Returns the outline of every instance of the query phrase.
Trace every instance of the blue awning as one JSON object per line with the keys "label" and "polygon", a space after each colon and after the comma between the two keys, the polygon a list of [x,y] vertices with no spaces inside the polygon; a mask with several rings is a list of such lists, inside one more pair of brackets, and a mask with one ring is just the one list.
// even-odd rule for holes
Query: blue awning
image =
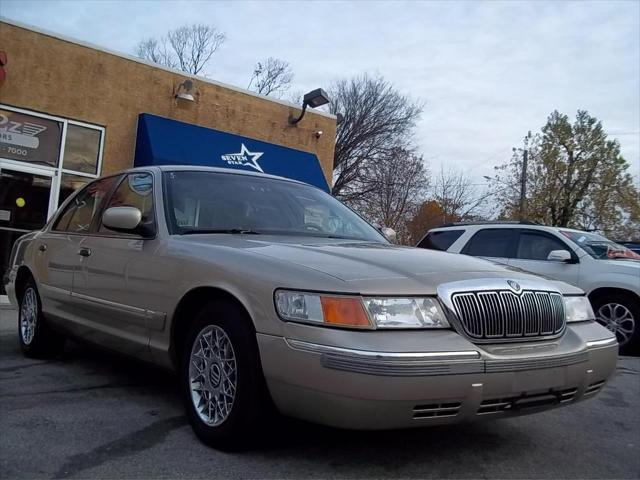
{"label": "blue awning", "polygon": [[139,114],[134,166],[169,165],[187,165],[210,166],[256,171],[291,178],[308,183],[328,192],[329,188],[318,159],[314,154],[212,129],[194,125],[145,113]]}

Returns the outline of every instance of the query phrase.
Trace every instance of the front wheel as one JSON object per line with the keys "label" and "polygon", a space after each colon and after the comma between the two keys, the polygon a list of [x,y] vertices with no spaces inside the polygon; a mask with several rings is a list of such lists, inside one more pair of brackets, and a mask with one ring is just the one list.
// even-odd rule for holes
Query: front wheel
{"label": "front wheel", "polygon": [[614,294],[605,297],[597,298],[593,303],[596,320],[616,335],[620,348],[620,354],[634,354],[638,353],[638,347],[640,343],[640,302],[625,295]]}
{"label": "front wheel", "polygon": [[260,366],[256,337],[246,313],[236,305],[224,302],[214,301],[204,306],[194,320],[186,339],[183,351],[181,381],[187,415],[196,434],[204,443],[223,450],[237,450],[251,445],[259,428],[259,422],[267,404],[266,389]]}
{"label": "front wheel", "polygon": [[42,312],[40,298],[35,284],[33,280],[29,280],[24,287],[19,299],[18,325],[19,333],[19,341],[21,349],[25,356],[35,358],[44,358],[56,355],[62,351],[65,342],[65,338],[58,333],[50,329]]}

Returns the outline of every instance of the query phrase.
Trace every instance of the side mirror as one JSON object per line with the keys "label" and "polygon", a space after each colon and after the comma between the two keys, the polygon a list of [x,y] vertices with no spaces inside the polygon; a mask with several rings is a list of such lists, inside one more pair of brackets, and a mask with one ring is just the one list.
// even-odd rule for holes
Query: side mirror
{"label": "side mirror", "polygon": [[134,207],[120,206],[122,207],[113,207],[109,208],[103,213],[102,222],[105,227],[118,232],[129,233],[136,233],[135,231],[140,224],[142,217],[140,210]]}
{"label": "side mirror", "polygon": [[395,243],[397,240],[397,235],[396,231],[390,228],[386,227],[380,229],[381,232],[390,242]]}
{"label": "side mirror", "polygon": [[547,260],[552,261],[567,263],[571,261],[572,259],[570,252],[566,250],[552,250],[548,255]]}

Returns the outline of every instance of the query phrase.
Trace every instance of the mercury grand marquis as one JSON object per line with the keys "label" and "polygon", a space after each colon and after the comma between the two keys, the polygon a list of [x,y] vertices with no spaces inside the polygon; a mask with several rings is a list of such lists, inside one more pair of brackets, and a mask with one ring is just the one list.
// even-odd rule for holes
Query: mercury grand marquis
{"label": "mercury grand marquis", "polygon": [[536,412],[586,399],[599,392],[616,367],[617,345],[614,335],[594,321],[592,308],[581,289],[469,257],[394,245],[357,214],[323,191],[296,181],[255,173],[211,168],[166,166],[134,169],[98,179],[68,198],[43,229],[26,235],[15,243],[5,280],[10,299],[18,308],[19,343],[26,356],[40,357],[59,353],[67,336],[77,338],[177,371],[189,421],[200,440],[220,448],[240,448],[257,430],[265,412],[274,407],[283,414],[331,426],[356,429],[386,429],[423,426]]}

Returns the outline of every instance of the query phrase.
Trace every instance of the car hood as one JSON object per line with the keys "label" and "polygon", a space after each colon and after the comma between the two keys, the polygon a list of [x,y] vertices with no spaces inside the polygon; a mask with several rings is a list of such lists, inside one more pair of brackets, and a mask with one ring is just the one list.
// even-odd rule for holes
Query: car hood
{"label": "car hood", "polygon": [[[260,256],[283,261],[283,267],[291,263],[326,274],[339,281],[337,287],[349,286],[348,291],[354,290],[368,294],[435,294],[438,285],[449,282],[482,278],[535,279],[542,282],[546,282],[534,275],[509,269],[487,261],[463,255],[383,243],[339,240],[339,239],[236,235],[226,235],[215,238],[215,244],[244,249]],[[294,279],[287,279],[286,270],[282,271],[283,288],[313,289],[314,285],[296,285]],[[560,282],[551,282],[559,291],[572,290],[569,286]]]}

